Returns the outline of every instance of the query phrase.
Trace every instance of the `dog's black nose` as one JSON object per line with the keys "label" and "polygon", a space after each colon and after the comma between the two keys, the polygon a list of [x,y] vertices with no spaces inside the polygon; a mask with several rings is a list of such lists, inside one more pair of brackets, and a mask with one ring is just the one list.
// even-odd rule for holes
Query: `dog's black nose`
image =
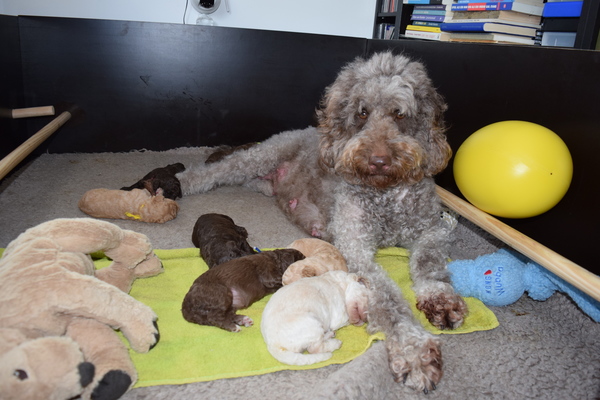
{"label": "dog's black nose", "polygon": [[369,161],[370,167],[373,172],[382,172],[386,171],[391,163],[391,158],[388,156],[380,156],[374,155],[370,157]]}

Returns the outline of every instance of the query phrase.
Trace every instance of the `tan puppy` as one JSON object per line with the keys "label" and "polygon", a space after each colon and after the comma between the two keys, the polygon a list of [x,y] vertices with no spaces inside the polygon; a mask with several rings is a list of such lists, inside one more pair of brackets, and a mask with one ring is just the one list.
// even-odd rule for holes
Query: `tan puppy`
{"label": "tan puppy", "polygon": [[328,271],[339,270],[348,272],[348,269],[345,260],[337,248],[324,240],[313,238],[305,238],[294,241],[287,248],[292,248],[297,250],[304,254],[306,258],[291,265],[284,274],[282,280],[283,285],[287,285],[301,278],[321,275]]}
{"label": "tan puppy", "polygon": [[157,190],[156,196],[152,196],[148,190],[144,189],[134,189],[130,191],[103,189],[93,189],[88,191],[83,195],[78,204],[79,208],[85,213],[96,218],[126,219],[154,223],[163,223],[174,219],[177,215],[179,208],[178,204],[173,200],[165,198],[162,193],[162,189]]}
{"label": "tan puppy", "polygon": [[349,324],[360,325],[367,321],[368,294],[369,292],[367,280],[355,274],[342,271],[331,271],[319,276],[301,279],[278,290],[271,298],[264,309],[261,322],[261,331],[269,352],[282,363],[293,365],[307,365],[324,361],[332,357],[332,352],[340,348],[342,342],[335,338],[335,330]]}

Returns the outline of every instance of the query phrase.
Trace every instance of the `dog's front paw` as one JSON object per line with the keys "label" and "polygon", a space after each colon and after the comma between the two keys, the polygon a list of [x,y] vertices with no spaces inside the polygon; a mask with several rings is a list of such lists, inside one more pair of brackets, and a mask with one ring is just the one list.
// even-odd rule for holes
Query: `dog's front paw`
{"label": "dog's front paw", "polygon": [[243,315],[236,315],[234,322],[236,325],[241,326],[249,327],[253,326],[254,322],[250,317]]}
{"label": "dog's front paw", "polygon": [[415,343],[410,343],[406,340],[401,342],[393,338],[386,339],[386,343],[389,364],[396,382],[400,382],[413,389],[422,391],[426,394],[430,391],[435,389],[443,375],[441,350],[438,342],[434,337],[429,337]]}
{"label": "dog's front paw", "polygon": [[455,329],[461,326],[468,311],[468,308],[462,297],[454,293],[439,293],[426,296],[419,296],[417,299],[417,308],[423,312],[432,325],[442,330],[447,329]]}

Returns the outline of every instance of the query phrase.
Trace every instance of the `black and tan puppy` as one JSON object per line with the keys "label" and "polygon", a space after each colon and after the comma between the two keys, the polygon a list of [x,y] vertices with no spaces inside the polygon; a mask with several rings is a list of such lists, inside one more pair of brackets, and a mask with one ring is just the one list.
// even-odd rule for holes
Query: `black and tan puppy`
{"label": "black and tan puppy", "polygon": [[130,191],[134,189],[147,189],[153,197],[155,196],[158,189],[162,189],[164,198],[175,200],[182,197],[180,182],[174,175],[185,170],[185,166],[181,163],[169,164],[165,167],[154,169],[137,182],[131,186],[121,188],[121,190]]}
{"label": "black and tan puppy", "polygon": [[236,314],[237,310],[246,308],[258,300],[282,287],[282,276],[289,265],[305,257],[302,253],[294,249],[282,249],[278,250],[267,251],[231,260],[210,269],[197,278],[184,298],[182,306],[182,314],[187,321],[203,325],[215,326],[233,332],[239,332],[242,325],[248,327],[253,325],[253,320],[248,316]]}
{"label": "black and tan puppy", "polygon": [[234,222],[229,216],[221,214],[210,213],[201,215],[197,220],[193,229],[192,238],[193,244],[200,249],[200,255],[205,261],[210,269],[227,261],[247,255],[255,254],[256,252],[247,242],[248,233],[245,228],[237,225]]}

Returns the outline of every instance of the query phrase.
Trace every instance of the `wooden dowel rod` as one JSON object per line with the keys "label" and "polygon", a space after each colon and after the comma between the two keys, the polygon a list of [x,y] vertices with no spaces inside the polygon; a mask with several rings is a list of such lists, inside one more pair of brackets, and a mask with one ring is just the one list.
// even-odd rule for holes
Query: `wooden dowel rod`
{"label": "wooden dowel rod", "polygon": [[69,120],[72,116],[70,112],[66,111],[58,116],[19,146],[0,161],[0,180],[4,177],[28,155],[45,140],[52,134]]}
{"label": "wooden dowel rod", "polygon": [[55,110],[53,106],[42,106],[40,107],[33,107],[27,108],[13,109],[11,114],[13,119],[30,117],[47,116],[55,114]]}
{"label": "wooden dowel rod", "polygon": [[511,227],[507,225],[490,215],[480,210],[464,200],[437,185],[436,190],[442,201],[445,205],[513,248],[558,276],[594,298],[600,301],[600,277],[590,272]]}

